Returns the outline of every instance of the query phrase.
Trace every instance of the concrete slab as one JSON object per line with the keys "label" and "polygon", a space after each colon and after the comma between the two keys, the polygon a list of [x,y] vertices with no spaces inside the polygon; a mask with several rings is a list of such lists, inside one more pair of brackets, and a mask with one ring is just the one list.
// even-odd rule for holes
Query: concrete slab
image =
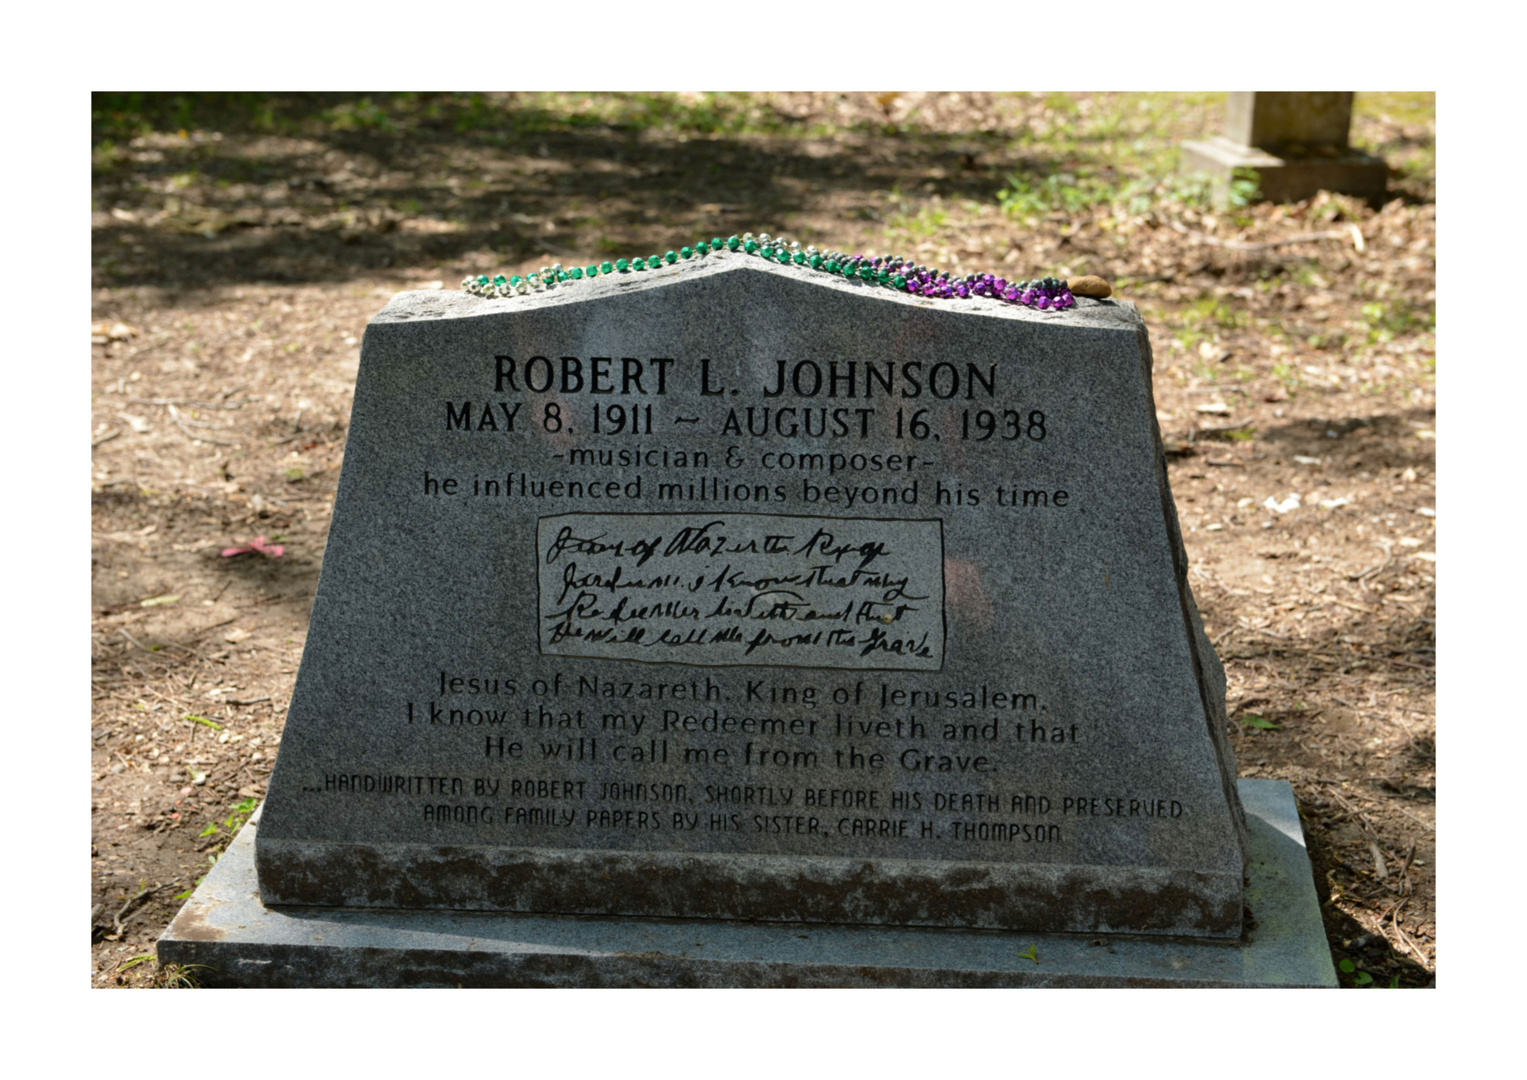
{"label": "concrete slab", "polygon": [[1256,170],[1263,201],[1280,203],[1295,202],[1311,197],[1321,190],[1357,195],[1376,207],[1386,199],[1388,168],[1382,160],[1351,149],[1330,155],[1304,158],[1280,157],[1254,147],[1241,145],[1224,136],[1212,136],[1206,140],[1183,142],[1180,171],[1187,175],[1207,175],[1213,183],[1214,197],[1218,205],[1225,206],[1234,172],[1238,167]]}
{"label": "concrete slab", "polygon": [[1237,783],[1248,821],[1251,857],[1246,895],[1256,926],[1239,942],[1009,932],[480,913],[265,907],[259,900],[253,858],[258,816],[246,826],[157,943],[160,962],[194,965],[209,986],[284,987],[494,986],[499,987],[1096,987],[1141,986],[1230,987],[1333,987],[1337,985],[1291,786],[1285,781],[1242,779]]}

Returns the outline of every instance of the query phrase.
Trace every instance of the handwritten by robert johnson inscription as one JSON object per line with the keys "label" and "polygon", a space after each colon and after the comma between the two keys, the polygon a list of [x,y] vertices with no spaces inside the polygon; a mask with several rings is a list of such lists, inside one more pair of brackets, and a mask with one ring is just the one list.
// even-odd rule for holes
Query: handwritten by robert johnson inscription
{"label": "handwritten by robert johnson inscription", "polygon": [[567,514],[539,518],[537,532],[540,648],[543,654],[712,666],[747,665],[936,671],[943,667],[945,637],[942,532],[939,520],[854,519],[760,514]]}

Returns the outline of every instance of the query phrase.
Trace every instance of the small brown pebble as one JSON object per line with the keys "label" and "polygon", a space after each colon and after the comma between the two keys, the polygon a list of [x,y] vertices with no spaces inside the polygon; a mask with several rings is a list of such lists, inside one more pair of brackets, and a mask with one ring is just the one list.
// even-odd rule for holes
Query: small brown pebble
{"label": "small brown pebble", "polygon": [[1087,275],[1069,282],[1069,288],[1074,296],[1083,296],[1100,299],[1109,297],[1112,293],[1112,287],[1106,280],[1095,275]]}

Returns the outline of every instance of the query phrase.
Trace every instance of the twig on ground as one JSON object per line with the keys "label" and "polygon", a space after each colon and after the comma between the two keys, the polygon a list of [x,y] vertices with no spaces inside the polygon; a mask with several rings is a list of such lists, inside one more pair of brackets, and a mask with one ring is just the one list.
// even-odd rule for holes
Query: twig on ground
{"label": "twig on ground", "polygon": [[182,418],[174,405],[168,405],[168,410],[172,419],[187,437],[195,441],[200,441],[225,446],[238,446],[237,442],[218,439],[204,433],[193,432],[188,425],[189,422]]}
{"label": "twig on ground", "polygon": [[1336,597],[1330,597],[1331,602],[1365,614],[1371,614],[1374,609],[1370,606],[1366,606],[1362,605]]}
{"label": "twig on ground", "polygon": [[124,429],[117,428],[92,438],[92,449],[120,436]]}
{"label": "twig on ground", "polygon": [[[1435,827],[1431,824],[1411,813],[1402,806],[1396,804],[1394,808],[1429,831],[1435,832]],[[1407,858],[1407,866],[1409,860]]]}
{"label": "twig on ground", "polygon": [[158,662],[165,667],[169,666],[163,659],[159,657],[157,651],[149,648],[141,643],[134,637],[123,627],[119,626],[118,630],[132,645],[149,654]]}
{"label": "twig on ground", "polygon": [[1194,443],[1197,436],[1204,436],[1225,433],[1244,429],[1253,425],[1254,421],[1249,420],[1241,423],[1226,425],[1220,425],[1204,428],[1194,428],[1189,430],[1184,441],[1190,444]]}
{"label": "twig on ground", "polygon": [[1360,582],[1371,576],[1375,575],[1389,566],[1393,559],[1393,547],[1384,547],[1385,559],[1380,563],[1356,575],[1348,575],[1348,580]]}
{"label": "twig on ground", "polygon": [[[210,631],[229,624],[238,620],[242,616],[235,616],[198,629],[194,631],[193,637],[198,638]],[[221,592],[217,595],[221,596]]]}
{"label": "twig on ground", "polygon": [[1396,904],[1379,917],[1378,927],[1380,934],[1389,940],[1388,936],[1384,931],[1383,921],[1386,917],[1390,919],[1390,923],[1399,939],[1400,951],[1407,952],[1414,955],[1423,968],[1427,967],[1427,962],[1425,956],[1404,931],[1399,920],[1399,914],[1409,900],[1408,896],[1403,898]]}
{"label": "twig on ground", "polygon": [[1356,817],[1364,830],[1371,833],[1371,824],[1366,814],[1359,808],[1347,799],[1336,787],[1339,781],[1329,780],[1316,780],[1315,782],[1328,785],[1331,789],[1332,796],[1350,813]]}
{"label": "twig on ground", "polygon": [[1305,233],[1270,241],[1256,242],[1226,241],[1218,241],[1219,245],[1236,251],[1261,251],[1294,244],[1349,239],[1351,235],[1344,230],[1329,230],[1322,232]]}
{"label": "twig on ground", "polygon": [[128,402],[133,404],[174,407],[178,406],[214,410],[235,410],[241,408],[243,403],[229,404],[212,403],[185,399],[168,399],[164,398],[144,399],[127,398]]}
{"label": "twig on ground", "polygon": [[126,901],[113,917],[113,930],[119,937],[123,932],[123,924],[121,920],[137,902],[150,895],[169,887],[171,883],[166,883],[150,888],[146,888]]}
{"label": "twig on ground", "polygon": [[1251,242],[1232,240],[1223,240],[1216,237],[1190,230],[1175,220],[1171,220],[1166,223],[1175,231],[1198,242],[1235,251],[1261,251],[1294,244],[1336,240],[1351,239],[1351,234],[1344,230],[1334,230],[1306,233],[1269,241]]}

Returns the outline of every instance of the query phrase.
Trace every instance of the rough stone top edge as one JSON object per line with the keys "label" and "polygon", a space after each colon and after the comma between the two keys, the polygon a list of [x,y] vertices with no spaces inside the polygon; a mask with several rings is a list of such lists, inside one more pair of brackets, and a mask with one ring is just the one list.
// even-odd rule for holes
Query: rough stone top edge
{"label": "rough stone top edge", "polygon": [[1062,312],[1046,312],[984,298],[942,300],[916,297],[886,288],[858,284],[804,268],[780,265],[755,256],[724,251],[651,271],[631,272],[510,298],[486,299],[451,289],[399,292],[371,320],[372,325],[493,316],[592,302],[615,295],[658,289],[687,280],[723,273],[746,272],[788,276],[821,288],[887,303],[913,306],[928,310],[1058,326],[1137,331],[1144,322],[1133,302],[1079,298],[1075,308]]}
{"label": "rough stone top edge", "polygon": [[654,851],[589,848],[554,848],[482,843],[439,844],[422,841],[350,841],[295,837],[274,837],[256,832],[254,841],[270,854],[294,849],[361,849],[406,856],[483,852],[505,859],[516,858],[558,863],[577,863],[625,858],[658,866],[705,860],[734,862],[758,872],[787,871],[804,867],[821,870],[859,870],[871,864],[890,874],[951,873],[997,869],[1029,872],[1048,877],[1063,877],[1111,871],[1127,874],[1167,876],[1187,873],[1199,876],[1241,878],[1244,868],[1237,866],[1059,863],[1030,863],[972,859],[949,860],[846,855],[802,855],[767,853]]}

